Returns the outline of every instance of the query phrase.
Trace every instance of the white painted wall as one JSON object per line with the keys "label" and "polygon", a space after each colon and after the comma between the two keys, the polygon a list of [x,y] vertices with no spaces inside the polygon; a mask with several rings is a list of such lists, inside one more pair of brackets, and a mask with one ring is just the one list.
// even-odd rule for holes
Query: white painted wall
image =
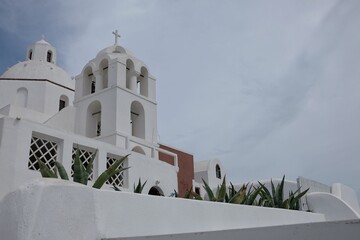
{"label": "white painted wall", "polygon": [[[58,161],[61,162],[70,174],[72,157],[72,147],[78,145],[86,147],[93,150],[98,149],[97,157],[94,164],[94,174],[95,178],[106,170],[106,158],[107,154],[119,156],[124,156],[131,153],[127,164],[131,167],[127,172],[127,191],[133,191],[133,185],[141,177],[143,182],[149,180],[143,193],[146,193],[151,186],[158,184],[166,196],[170,195],[178,187],[177,180],[177,174],[178,168],[154,158],[135,153],[98,140],[89,138],[58,129],[50,127],[37,123],[24,120],[18,120],[6,117],[2,117],[0,123],[0,199],[10,192],[15,190],[21,185],[34,179],[42,178],[39,172],[28,169],[29,149],[32,134],[42,137],[58,143]],[[152,151],[157,152],[158,148],[153,148]]]}
{"label": "white painted wall", "polygon": [[41,179],[37,181],[26,185],[6,196],[0,204],[0,231],[5,239],[29,240],[60,239],[95,239],[127,237],[214,231],[297,224],[304,223],[321,222],[325,220],[323,214],[318,214],[296,211],[219,203],[182,199],[141,195],[130,193],[94,189],[79,184],[49,179]]}
{"label": "white painted wall", "polygon": [[324,214],[326,220],[329,221],[345,220],[352,219],[360,219],[360,214],[355,210],[347,203],[343,200],[336,196],[332,194],[323,192],[313,192],[306,195],[307,203],[310,211]]}
{"label": "white painted wall", "polygon": [[344,201],[349,205],[359,214],[360,214],[360,210],[356,192],[351,188],[343,184],[339,183],[334,183],[331,188],[331,193]]}
{"label": "white painted wall", "polygon": [[[226,176],[226,172],[220,160],[216,159],[211,159],[213,160],[206,160],[202,161],[194,162],[194,172],[195,182],[200,183],[198,184],[203,184],[202,178],[203,179],[204,179],[210,187],[210,188],[215,189],[219,185],[221,185],[223,180],[224,176]],[[221,178],[216,177],[216,166],[217,164],[220,168],[221,172]]]}
{"label": "white painted wall", "polygon": [[123,239],[132,240],[169,240],[167,239],[176,240],[207,240],[230,239],[237,239],[256,240],[263,239],[276,240],[280,239],[303,240],[336,240],[340,239],[353,240],[358,240],[360,233],[360,220],[346,220],[348,221],[325,222],[306,224],[300,224],[280,226],[244,229],[217,231],[201,232],[181,234],[162,235],[141,237],[121,238],[108,238],[103,240],[119,240]]}
{"label": "white painted wall", "polygon": [[[48,118],[55,114],[59,111],[59,100],[62,95],[66,95],[69,99],[69,105],[72,106],[72,100],[74,96],[74,92],[68,89],[59,86],[45,80],[41,81],[23,80],[4,80],[0,80],[0,108],[2,108],[9,104],[11,104],[20,107],[25,107],[31,110],[33,110],[48,116]],[[17,93],[19,89],[26,89],[27,93],[26,102],[26,106],[22,105],[24,104],[19,105],[18,100],[19,96]]]}

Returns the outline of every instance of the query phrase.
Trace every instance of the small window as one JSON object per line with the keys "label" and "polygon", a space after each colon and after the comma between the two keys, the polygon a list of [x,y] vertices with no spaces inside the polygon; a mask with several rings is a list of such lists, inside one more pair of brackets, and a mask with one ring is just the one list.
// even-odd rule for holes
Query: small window
{"label": "small window", "polygon": [[64,107],[65,109],[66,103],[64,100],[59,100],[59,111],[63,109]]}
{"label": "small window", "polygon": [[29,60],[33,59],[32,58],[32,50],[30,50],[29,53]]}
{"label": "small window", "polygon": [[47,53],[47,62],[51,62],[52,58],[52,53],[53,52],[49,51]]}
{"label": "small window", "polygon": [[221,170],[219,165],[217,163],[216,168],[216,177],[219,179],[221,179]]}
{"label": "small window", "polygon": [[195,193],[196,193],[200,195],[200,187],[195,187]]}
{"label": "small window", "polygon": [[69,99],[68,98],[66,95],[61,95],[59,101],[59,111],[60,111],[64,108],[68,106]]}

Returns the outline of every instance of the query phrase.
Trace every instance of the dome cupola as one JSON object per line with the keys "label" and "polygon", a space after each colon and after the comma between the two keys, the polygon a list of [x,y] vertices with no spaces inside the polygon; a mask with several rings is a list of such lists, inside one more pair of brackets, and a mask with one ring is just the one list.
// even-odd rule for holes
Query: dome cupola
{"label": "dome cupola", "polygon": [[44,36],[42,36],[42,39],[36,42],[29,47],[27,53],[27,57],[25,57],[29,60],[40,61],[56,64],[56,49],[47,42],[44,40]]}
{"label": "dome cupola", "polygon": [[[24,112],[22,116],[29,120],[38,121],[42,122],[57,113],[66,106],[71,106],[74,98],[74,82],[68,74],[63,69],[56,65],[56,49],[46,41],[43,36],[42,39],[34,43],[28,48],[25,61],[20,62],[12,66],[0,76],[0,109],[6,106],[17,110],[12,112]],[[34,113],[28,114],[29,111],[35,111]]]}

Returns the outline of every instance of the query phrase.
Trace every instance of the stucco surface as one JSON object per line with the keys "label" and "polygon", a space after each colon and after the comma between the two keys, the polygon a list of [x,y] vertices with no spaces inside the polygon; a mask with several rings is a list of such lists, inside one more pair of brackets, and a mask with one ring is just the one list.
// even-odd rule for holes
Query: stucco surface
{"label": "stucco surface", "polygon": [[94,239],[158,235],[197,232],[201,232],[283,225],[316,222],[321,222],[325,220],[323,215],[305,212],[227,204],[135,194],[105,190],[97,190],[79,184],[50,179],[40,179],[22,187],[6,196],[0,204],[0,231],[5,239],[29,240],[64,239]]}
{"label": "stucco surface", "polygon": [[326,220],[331,221],[340,220],[355,219],[359,219],[360,215],[348,204],[343,200],[336,196],[329,193],[319,192],[314,192],[306,195],[307,203],[309,207],[310,211],[324,214]]}
{"label": "stucco surface", "polygon": [[256,228],[231,230],[206,232],[170,235],[152,236],[143,237],[121,238],[105,239],[108,240],[156,240],[165,240],[169,239],[174,240],[207,240],[230,239],[240,239],[253,240],[266,239],[273,240],[278,239],[305,240],[336,240],[340,239],[353,240],[358,240],[360,233],[360,220],[349,220],[345,221],[326,222],[318,223],[298,224],[292,225]]}

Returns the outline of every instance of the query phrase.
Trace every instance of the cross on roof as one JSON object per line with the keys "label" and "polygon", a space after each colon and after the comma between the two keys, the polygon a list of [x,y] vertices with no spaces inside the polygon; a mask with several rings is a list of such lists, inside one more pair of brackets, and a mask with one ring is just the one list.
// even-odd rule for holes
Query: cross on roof
{"label": "cross on roof", "polygon": [[111,33],[114,34],[115,38],[115,44],[113,45],[117,45],[118,39],[119,37],[120,39],[120,33],[119,35],[118,30],[116,30]]}

